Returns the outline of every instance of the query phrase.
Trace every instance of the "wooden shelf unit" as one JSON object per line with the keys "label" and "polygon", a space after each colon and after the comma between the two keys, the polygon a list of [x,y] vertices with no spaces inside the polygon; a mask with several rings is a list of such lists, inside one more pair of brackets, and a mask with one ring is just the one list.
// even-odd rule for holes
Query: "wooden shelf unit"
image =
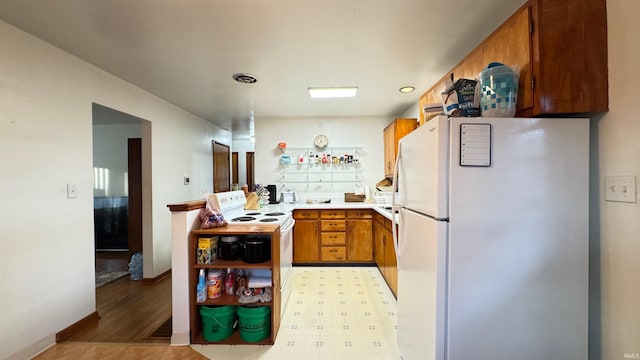
{"label": "wooden shelf unit", "polygon": [[[226,227],[192,231],[189,237],[189,262],[192,266],[189,273],[190,342],[196,344],[228,344],[263,345],[274,345],[280,324],[280,290],[280,230],[279,225],[257,225],[231,225]],[[208,299],[202,303],[196,302],[196,292],[199,269],[219,269],[224,270],[228,268],[239,269],[263,269],[270,270],[272,282],[272,301],[266,303],[240,304],[235,295],[223,295],[215,299]],[[222,306],[224,305],[242,306],[246,305],[267,306],[271,307],[271,328],[270,335],[265,339],[259,342],[247,342],[241,339],[238,328],[236,328],[231,336],[224,340],[215,342],[206,341],[202,336],[202,323],[199,311],[199,306]],[[198,238],[209,235],[229,235],[268,236],[271,240],[271,260],[259,264],[247,263],[241,260],[229,261],[217,260],[212,264],[197,264],[196,253]]]}

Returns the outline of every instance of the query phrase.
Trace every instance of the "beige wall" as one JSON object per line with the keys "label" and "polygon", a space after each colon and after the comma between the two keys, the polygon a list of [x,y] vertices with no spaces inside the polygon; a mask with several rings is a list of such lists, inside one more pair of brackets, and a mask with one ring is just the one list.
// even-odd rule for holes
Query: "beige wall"
{"label": "beige wall", "polygon": [[[143,201],[149,205],[145,220],[144,251],[144,277],[154,277],[171,268],[171,217],[166,204],[200,197],[200,189],[212,186],[211,139],[231,145],[231,134],[177,107],[17,29],[0,20],[0,160],[0,339],[0,358],[24,359],[54,343],[56,333],[95,311],[93,207],[92,108],[94,102],[148,121],[142,130],[143,146],[144,171],[148,171]],[[77,184],[78,198],[66,199],[66,184]],[[183,175],[190,175],[193,181],[191,186],[183,185]]]}
{"label": "beige wall", "polygon": [[[640,120],[639,101],[640,75],[637,68],[640,63],[640,22],[637,17],[640,12],[640,0],[608,0],[607,4],[608,18],[609,75],[609,112],[599,119],[594,120],[594,128],[597,132],[593,159],[594,175],[591,179],[593,192],[592,223],[592,274],[591,323],[592,327],[591,352],[593,359],[624,359],[626,354],[640,355],[640,207],[638,203],[633,204],[604,201],[604,177],[612,175],[640,176]],[[599,232],[599,241],[595,241]]]}

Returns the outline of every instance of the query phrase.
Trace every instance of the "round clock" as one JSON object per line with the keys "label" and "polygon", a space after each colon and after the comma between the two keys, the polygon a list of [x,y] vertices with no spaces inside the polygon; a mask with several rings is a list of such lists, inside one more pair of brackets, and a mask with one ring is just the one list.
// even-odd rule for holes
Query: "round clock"
{"label": "round clock", "polygon": [[319,135],[315,137],[314,141],[314,145],[318,147],[322,148],[328,145],[328,137],[325,135]]}

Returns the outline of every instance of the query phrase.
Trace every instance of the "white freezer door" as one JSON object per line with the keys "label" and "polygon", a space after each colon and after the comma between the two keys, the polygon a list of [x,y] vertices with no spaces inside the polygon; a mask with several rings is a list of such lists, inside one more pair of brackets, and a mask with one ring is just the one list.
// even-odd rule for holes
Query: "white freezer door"
{"label": "white freezer door", "polygon": [[397,250],[398,258],[398,292],[397,296],[398,306],[397,318],[398,324],[398,344],[403,360],[444,360],[445,282],[447,239],[447,222],[437,221],[406,209],[400,209],[399,215],[401,223]]}
{"label": "white freezer door", "polygon": [[396,172],[394,176],[394,185],[399,190],[393,202],[396,206],[408,208],[436,218],[448,218],[448,189],[449,125],[449,119],[445,116],[440,116],[430,120],[412,132],[402,138],[399,143],[398,156],[396,163]]}

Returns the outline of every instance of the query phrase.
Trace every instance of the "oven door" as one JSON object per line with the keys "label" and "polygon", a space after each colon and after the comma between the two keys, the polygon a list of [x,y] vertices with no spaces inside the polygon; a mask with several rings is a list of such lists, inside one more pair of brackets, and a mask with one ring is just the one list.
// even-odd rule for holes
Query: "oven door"
{"label": "oven door", "polygon": [[284,313],[291,290],[291,283],[290,278],[292,270],[293,249],[292,245],[293,237],[293,229],[295,222],[294,218],[290,218],[281,225],[280,238],[280,262],[281,270],[280,268],[281,312]]}

